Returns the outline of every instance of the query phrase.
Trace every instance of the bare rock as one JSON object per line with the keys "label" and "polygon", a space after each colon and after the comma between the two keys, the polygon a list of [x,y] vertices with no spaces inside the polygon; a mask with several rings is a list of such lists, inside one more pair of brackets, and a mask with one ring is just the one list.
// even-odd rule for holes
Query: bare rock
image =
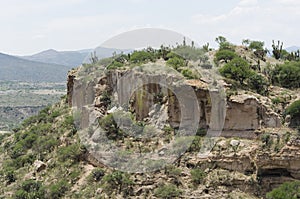
{"label": "bare rock", "polygon": [[33,163],[35,171],[37,172],[41,172],[41,171],[46,169],[47,165],[47,164],[39,160],[37,160]]}

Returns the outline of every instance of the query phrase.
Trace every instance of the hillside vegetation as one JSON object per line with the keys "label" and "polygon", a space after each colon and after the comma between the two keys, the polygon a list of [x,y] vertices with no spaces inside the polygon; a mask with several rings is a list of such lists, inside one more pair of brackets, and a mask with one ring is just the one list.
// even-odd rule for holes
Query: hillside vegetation
{"label": "hillside vegetation", "polygon": [[[274,44],[272,57],[267,55],[263,42],[245,40],[241,46],[233,45],[222,36],[216,39],[220,46],[218,50],[211,50],[208,45],[198,48],[188,45],[184,42],[173,49],[163,46],[159,49],[150,48],[99,60],[95,55],[91,57],[91,64],[83,64],[78,73],[91,75],[96,71],[125,71],[135,67],[150,63],[160,66],[164,65],[178,72],[186,80],[200,80],[205,82],[207,77],[197,71],[197,67],[207,72],[211,70],[219,71],[226,86],[226,98],[247,94],[252,96],[279,115],[283,124],[282,128],[264,128],[255,130],[256,137],[251,139],[244,138],[237,136],[216,138],[212,151],[207,159],[201,159],[198,154],[201,146],[210,144],[205,137],[207,129],[198,129],[197,134],[188,138],[192,140],[185,153],[181,155],[173,164],[167,165],[160,170],[147,173],[126,173],[103,165],[94,158],[80,140],[76,114],[73,114],[67,98],[43,110],[37,115],[25,120],[19,128],[15,128],[12,135],[1,135],[0,160],[1,167],[0,174],[0,198],[15,198],[22,199],[45,198],[178,198],[291,198],[299,196],[299,180],[288,168],[270,169],[261,169],[269,159],[282,163],[282,158],[296,158],[291,160],[297,163],[299,156],[299,123],[292,123],[298,121],[300,110],[299,101],[299,55],[295,53],[286,55],[279,45]],[[124,149],[124,153],[120,158],[134,152],[149,152],[162,143],[168,143],[175,138],[176,130],[170,126],[164,126],[163,130],[154,137],[146,137],[152,129],[149,120],[139,121],[135,119],[137,113],[133,112],[117,116],[125,121],[131,121],[136,131],[145,137],[131,137],[131,132],[125,132],[119,128],[111,113],[106,112],[98,121],[98,125],[104,129],[109,140],[116,143]],[[99,108],[107,109],[112,104],[110,93],[106,93],[101,95]],[[288,179],[296,182],[287,183],[267,194],[274,187],[268,186],[273,181],[284,182]],[[162,95],[156,95],[154,101],[159,104],[165,103]],[[178,139],[176,143],[179,151],[186,141]],[[147,163],[154,168],[158,162],[152,161]],[[89,80],[90,76],[82,76],[85,81]]]}

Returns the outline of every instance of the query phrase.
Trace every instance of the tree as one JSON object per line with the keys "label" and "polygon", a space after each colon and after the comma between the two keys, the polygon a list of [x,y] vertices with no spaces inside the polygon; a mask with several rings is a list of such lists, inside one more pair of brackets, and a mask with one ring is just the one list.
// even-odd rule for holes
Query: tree
{"label": "tree", "polygon": [[249,43],[250,45],[250,40],[249,39],[245,39],[242,41],[242,45],[244,45],[248,47]]}
{"label": "tree", "polygon": [[226,49],[228,50],[232,50],[232,44],[229,42],[228,42],[226,38],[222,36],[218,36],[215,40],[219,45],[219,49],[222,50]]}
{"label": "tree", "polygon": [[176,56],[177,57],[173,57],[169,59],[166,63],[167,65],[172,67],[176,70],[178,70],[178,68],[185,66],[185,60],[181,58]]}
{"label": "tree", "polygon": [[130,57],[130,61],[133,63],[144,63],[150,61],[155,61],[155,58],[153,53],[145,51],[136,51],[132,53]]}
{"label": "tree", "polygon": [[228,78],[239,81],[241,85],[242,84],[243,84],[245,79],[249,77],[251,73],[251,70],[248,62],[245,60],[239,57],[236,57],[228,63],[226,64],[219,70],[221,74],[222,75],[227,78]]}
{"label": "tree", "polygon": [[224,60],[226,62],[224,63],[228,63],[228,61],[230,61],[236,57],[237,57],[237,54],[230,50],[220,50],[216,53],[215,58],[215,60],[218,61]]}
{"label": "tree", "polygon": [[260,41],[250,41],[249,48],[253,50],[264,50],[264,42]]}

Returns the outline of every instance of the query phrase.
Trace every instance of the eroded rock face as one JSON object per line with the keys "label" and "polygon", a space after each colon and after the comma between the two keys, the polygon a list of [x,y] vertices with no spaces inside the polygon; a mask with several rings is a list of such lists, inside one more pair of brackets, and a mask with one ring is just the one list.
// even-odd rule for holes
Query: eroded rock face
{"label": "eroded rock face", "polygon": [[[207,85],[199,80],[190,80],[183,84],[174,84],[177,80],[175,76],[157,75],[146,75],[140,72],[124,71],[115,70],[107,72],[97,79],[86,82],[76,77],[76,74],[73,70],[68,77],[68,101],[70,105],[81,107],[88,105],[94,105],[104,115],[107,111],[107,96],[116,95],[120,104],[129,105],[131,110],[135,113],[137,120],[142,121],[149,116],[149,112],[153,110],[153,106],[158,103],[163,103],[167,106],[168,118],[168,122],[172,127],[177,128],[182,124],[182,121],[195,120],[195,116],[199,122],[198,128],[203,129],[207,129],[229,131],[251,131],[266,127],[276,128],[281,126],[280,117],[267,107],[262,104],[258,99],[250,95],[239,95],[231,97],[227,103],[222,99],[217,100],[219,92],[209,90]],[[186,87],[192,88],[197,99],[196,105],[193,96],[185,93]],[[162,79],[166,85],[161,84]],[[167,87],[172,84],[172,88]],[[180,100],[185,102],[181,104]]]}
{"label": "eroded rock face", "polygon": [[252,96],[248,95],[236,95],[238,96],[231,97],[227,103],[226,119],[224,127],[224,130],[236,130],[241,131],[254,130],[259,129],[265,127],[276,128],[281,126],[280,117],[265,106],[260,103],[258,99]]}

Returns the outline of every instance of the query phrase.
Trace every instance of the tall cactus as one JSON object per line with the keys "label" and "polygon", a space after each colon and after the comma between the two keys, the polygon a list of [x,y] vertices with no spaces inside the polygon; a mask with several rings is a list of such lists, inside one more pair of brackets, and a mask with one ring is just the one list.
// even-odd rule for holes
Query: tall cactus
{"label": "tall cactus", "polygon": [[278,39],[278,43],[276,46],[273,39],[272,43],[273,43],[272,45],[273,51],[272,51],[275,58],[276,59],[280,59],[282,54],[282,51],[283,43],[282,41],[280,46],[280,42]]}

